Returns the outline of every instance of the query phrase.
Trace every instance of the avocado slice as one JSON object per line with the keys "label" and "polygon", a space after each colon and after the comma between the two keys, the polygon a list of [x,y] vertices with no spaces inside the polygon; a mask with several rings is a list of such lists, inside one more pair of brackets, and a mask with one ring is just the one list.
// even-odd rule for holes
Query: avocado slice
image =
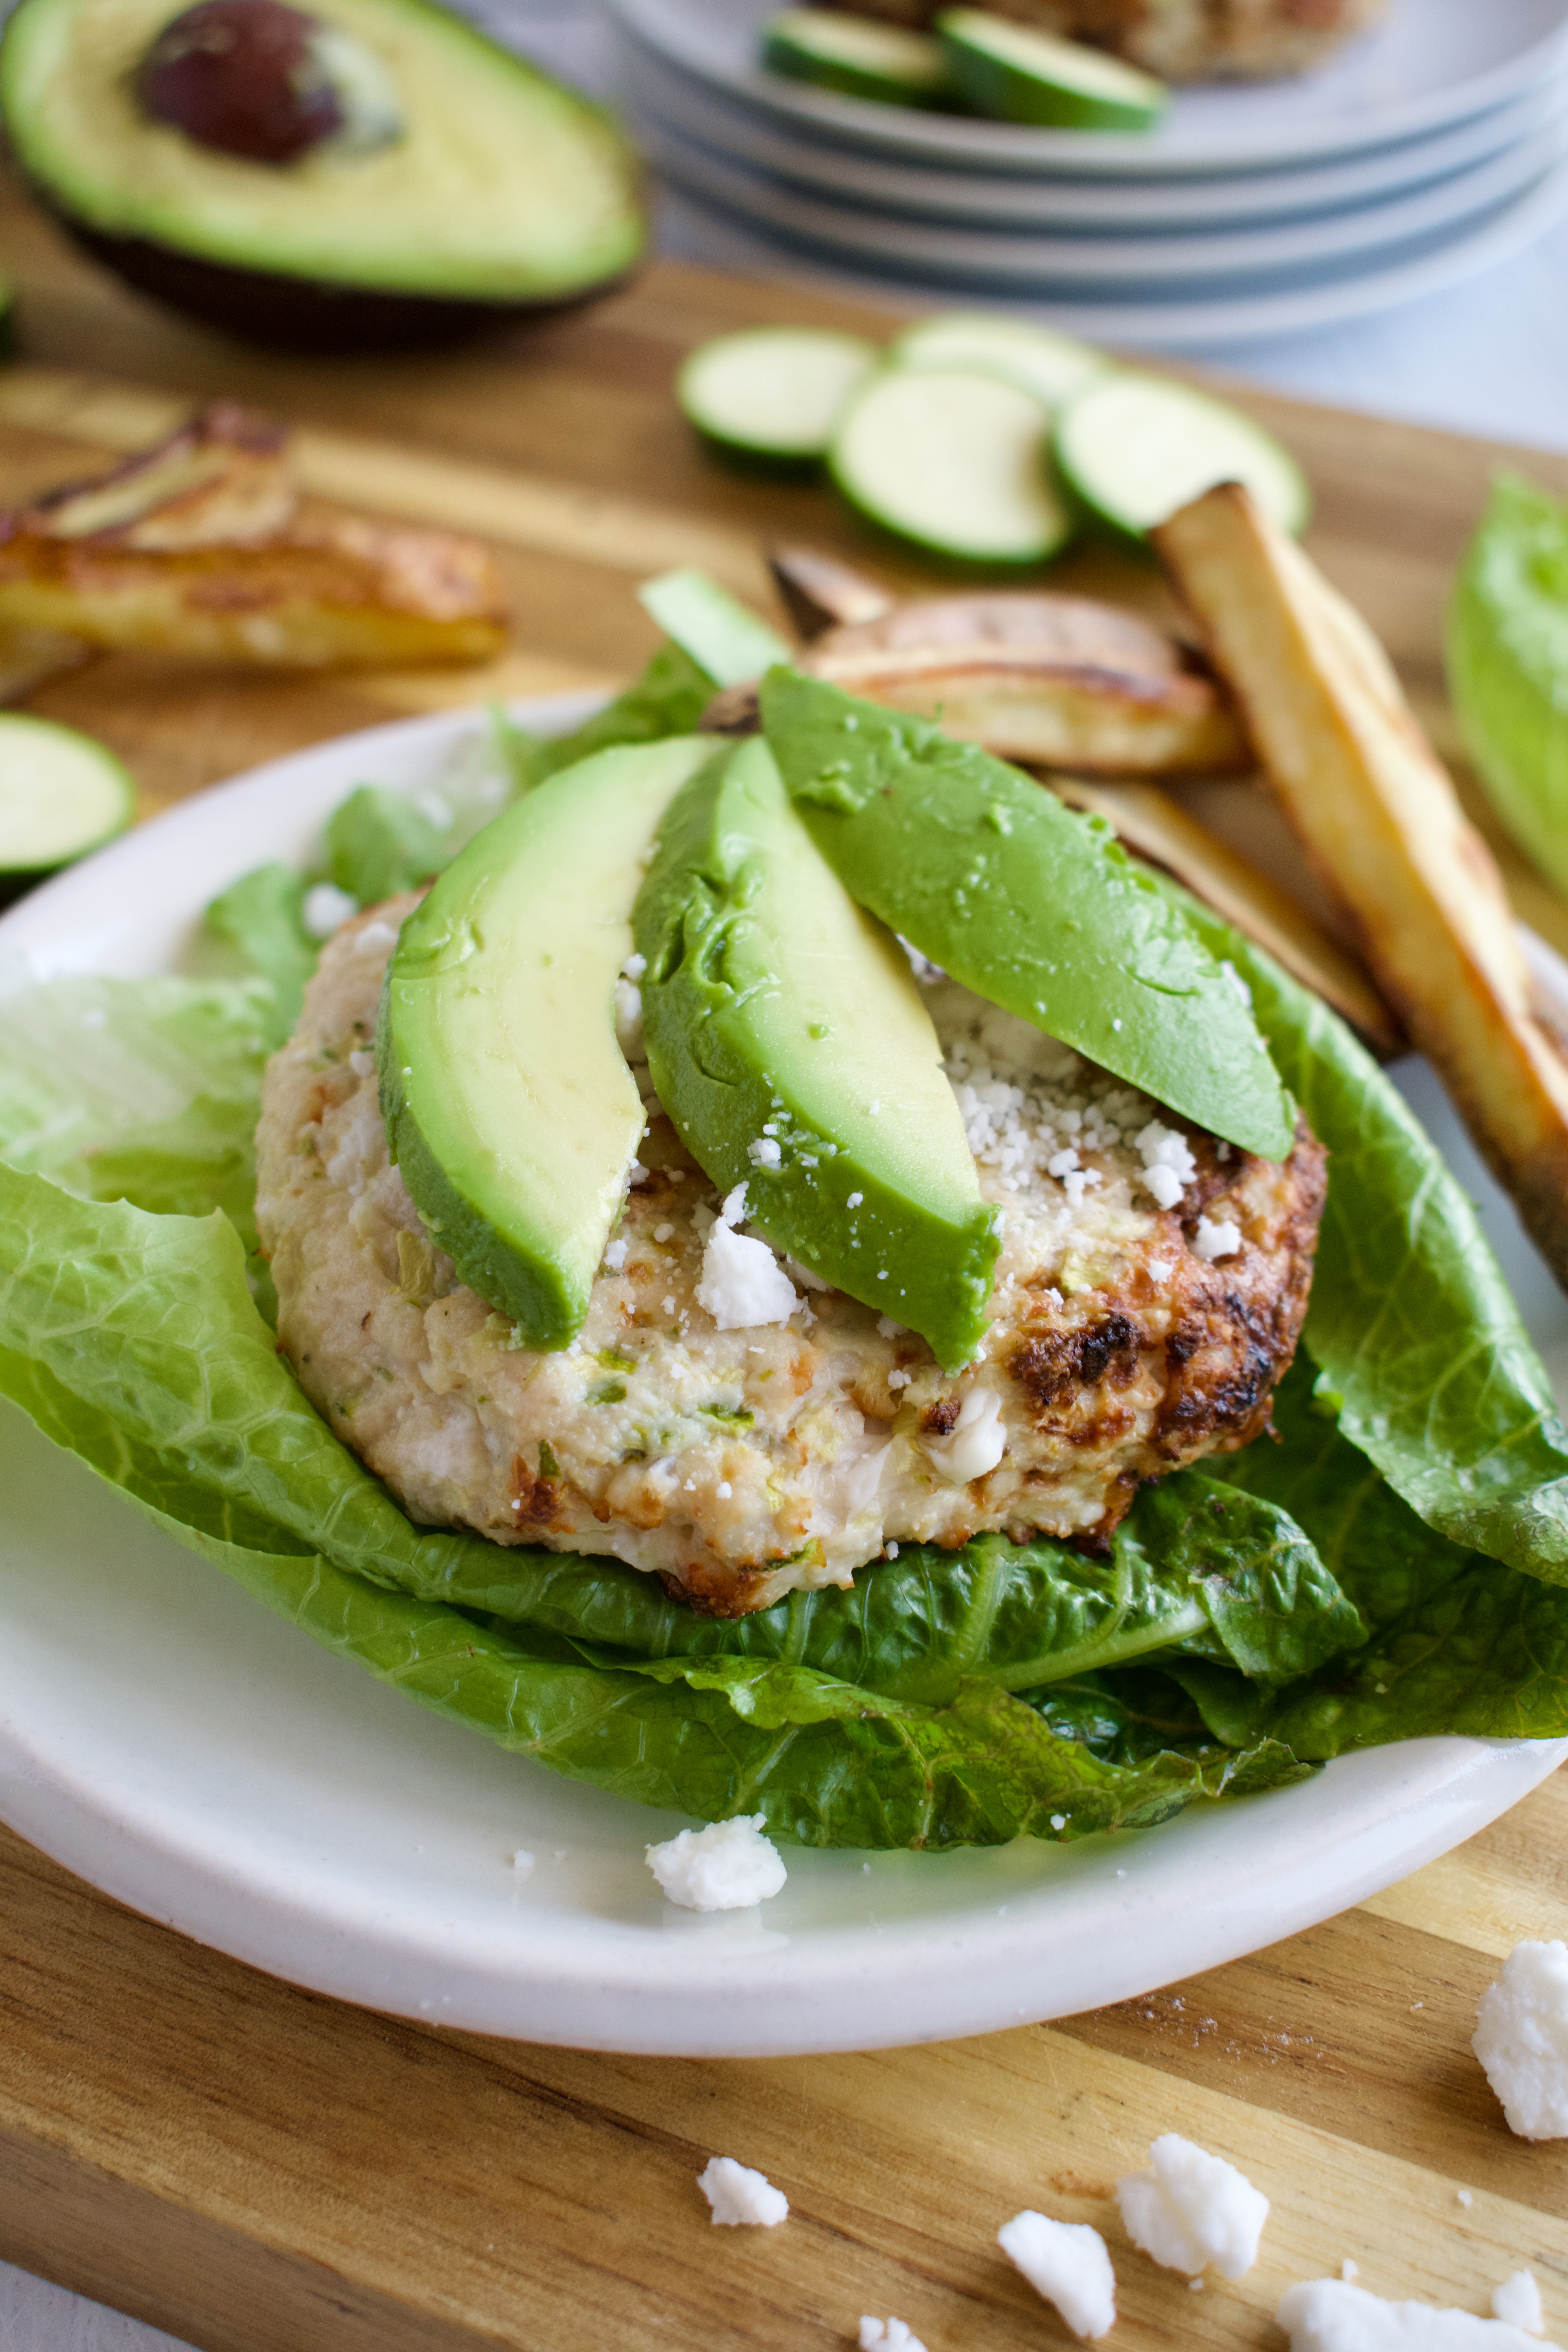
{"label": "avocado slice", "polygon": [[998,1245],[994,1211],[984,1202],[929,1014],[898,940],[850,898],[793,810],[767,745],[758,738],[695,776],[671,805],[634,918],[637,948],[647,962],[642,986],[645,1033],[654,1086],[685,1144],[723,1192],[745,1181],[751,1216],[775,1243],[834,1286],[923,1335],[947,1370],[969,1361],[982,1336]]}
{"label": "avocado slice", "polygon": [[515,1321],[523,1342],[539,1350],[566,1347],[581,1327],[605,1244],[617,1220],[646,1118],[637,1086],[616,1042],[614,985],[632,949],[631,913],[659,824],[675,793],[715,755],[713,739],[689,737],[607,751],[542,783],[474,838],[405,923],[388,971],[376,1037],[381,1098],[393,1155],[428,1228],[472,1290]]}
{"label": "avocado slice", "polygon": [[14,152],[37,194],[86,247],[142,290],[247,339],[310,350],[428,341],[608,289],[640,258],[646,234],[638,164],[616,128],[600,110],[430,0],[324,0],[306,16],[265,0],[209,0],[184,16],[226,16],[218,34],[234,38],[247,9],[261,20],[257,54],[266,59],[267,19],[296,15],[314,32],[310,53],[331,87],[312,117],[283,125],[276,161],[210,141],[246,138],[254,129],[188,105],[192,131],[152,112],[166,85],[153,70],[183,17],[172,0],[20,0],[0,43],[0,104]]}
{"label": "avocado slice", "polygon": [[1292,1148],[1295,1117],[1238,977],[1217,963],[1179,907],[1152,876],[1132,865],[1103,820],[1074,814],[1049,790],[975,746],[950,741],[934,727],[783,667],[769,673],[761,690],[763,727],[792,800],[829,866],[854,897],[964,985],[1066,1043],[1152,1098],[1233,1144],[1279,1162]]}

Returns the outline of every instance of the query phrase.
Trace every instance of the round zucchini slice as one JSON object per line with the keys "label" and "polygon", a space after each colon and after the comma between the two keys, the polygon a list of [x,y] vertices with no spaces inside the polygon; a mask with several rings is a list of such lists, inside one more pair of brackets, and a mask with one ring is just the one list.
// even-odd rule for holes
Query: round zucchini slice
{"label": "round zucchini slice", "polygon": [[940,107],[953,97],[952,78],[942,44],[927,36],[872,19],[820,8],[784,9],[767,21],[763,28],[762,60],[768,68],[782,76],[870,101],[914,107]]}
{"label": "round zucchini slice", "polygon": [[1058,472],[1068,489],[1092,519],[1120,537],[1138,538],[1220,481],[1242,482],[1280,528],[1299,534],[1310,515],[1310,495],[1303,470],[1272,436],[1237,410],[1194,389],[1163,378],[1116,370],[1088,383],[1068,402],[1057,422],[1055,449]]}
{"label": "round zucchini slice", "polygon": [[1032,125],[1085,130],[1141,131],[1158,123],[1169,100],[1164,84],[1105,52],[971,8],[944,9],[936,21],[952,80],[974,111],[996,120]]}
{"label": "round zucchini slice", "polygon": [[1055,554],[1072,535],[1073,515],[1051,479],[1049,410],[1033,394],[996,375],[936,369],[882,371],[853,399],[835,435],[829,459],[834,478],[842,493],[868,520],[931,551],[969,564],[1009,567],[1035,566]]}
{"label": "round zucchini slice", "polygon": [[851,395],[879,363],[876,346],[859,338],[826,330],[766,328],[728,333],[703,345],[686,361],[678,380],[678,400],[688,420],[707,441],[729,455],[764,463],[805,466],[826,456],[836,425]]}
{"label": "round zucchini slice", "polygon": [[1095,348],[1028,320],[985,313],[951,312],[922,320],[899,337],[889,351],[889,363],[899,368],[953,370],[999,375],[1016,383],[1055,410],[1093,376],[1106,373],[1111,362]]}
{"label": "round zucchini slice", "polygon": [[19,713],[0,712],[0,900],[9,898],[109,842],[129,827],[135,813],[135,789],[129,772],[103,744],[59,723]]}

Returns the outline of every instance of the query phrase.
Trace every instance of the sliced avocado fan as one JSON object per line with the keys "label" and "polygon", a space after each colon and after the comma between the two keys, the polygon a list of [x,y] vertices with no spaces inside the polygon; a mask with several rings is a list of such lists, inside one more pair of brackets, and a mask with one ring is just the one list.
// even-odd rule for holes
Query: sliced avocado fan
{"label": "sliced avocado fan", "polygon": [[1162,1104],[1240,1148],[1278,1162],[1291,1150],[1295,1116],[1237,976],[1221,967],[1159,882],[1132,865],[1102,820],[1074,814],[1047,788],[974,746],[950,742],[934,725],[857,698],[787,667],[774,668],[763,682],[763,728],[791,799],[823,856],[852,897],[967,987],[1075,1048]]}
{"label": "sliced avocado fan", "polygon": [[922,1335],[948,1371],[970,1360],[982,1336],[998,1245],[994,1211],[984,1202],[933,1026],[898,940],[851,898],[794,812],[768,746],[758,739],[693,777],[672,803],[634,915],[650,1069],[660,1100],[689,1149],[722,1192],[745,1182],[750,1217],[772,1240],[833,1286]]}
{"label": "sliced avocado fan", "polygon": [[584,1319],[603,1252],[619,1215],[646,1118],[637,1088],[616,1040],[614,985],[632,949],[631,913],[659,824],[675,793],[715,755],[714,739],[689,737],[605,751],[542,784],[474,838],[405,923],[388,971],[376,1038],[381,1100],[392,1150],[413,1201],[465,1284],[514,1321],[528,1347],[552,1350],[569,1344]]}

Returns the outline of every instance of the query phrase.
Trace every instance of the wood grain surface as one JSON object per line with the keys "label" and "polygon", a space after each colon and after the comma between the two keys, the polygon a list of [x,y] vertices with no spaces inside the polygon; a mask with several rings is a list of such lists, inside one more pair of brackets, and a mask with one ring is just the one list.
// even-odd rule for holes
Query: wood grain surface
{"label": "wood grain surface", "polygon": [[[1102,2229],[1120,2273],[1119,2347],[1245,2352],[1282,2343],[1268,2316],[1284,2284],[1355,2262],[1373,2290],[1487,2311],[1490,2288],[1523,2263],[1541,2279],[1552,2331],[1568,2341],[1568,2147],[1512,2138],[1468,2047],[1477,1998],[1514,1941],[1568,1927],[1568,1782],[1560,1776],[1481,1837],[1343,1918],[1189,1984],[1069,2022],[898,2053],[713,2064],[587,2055],[447,2033],[353,2010],[263,1977],[127,1912],[0,1831],[0,2253],[218,2352],[780,2351],[851,2343],[862,2312],[903,2316],[932,2352],[1012,2352],[1070,2340],[994,2249],[997,2225],[1026,2204]],[[254,761],[406,709],[612,681],[641,660],[653,636],[629,590],[648,571],[692,561],[762,600],[763,541],[787,532],[874,560],[910,586],[930,578],[868,541],[826,494],[728,475],[698,452],[672,411],[669,380],[683,351],[724,326],[784,318],[867,321],[847,304],[665,265],[595,311],[445,356],[326,362],[261,357],[163,317],[86,266],[14,195],[0,201],[0,263],[21,288],[21,363],[0,376],[0,501],[55,484],[153,436],[199,397],[238,396],[298,423],[306,481],[321,497],[484,532],[498,547],[518,615],[513,649],[491,672],[283,679],[109,656],[37,693],[32,707],[95,730],[128,759],[148,813]],[[1380,630],[1446,751],[1439,633],[1451,566],[1506,450],[1244,394],[1306,462],[1319,498],[1313,551]],[[1237,2161],[1274,2201],[1261,2262],[1243,2283],[1193,2291],[1127,2246],[1110,2188],[1170,2128]],[[790,2195],[792,2220],[777,2231],[713,2230],[693,2178],[715,2151],[763,2167]],[[1568,910],[1500,843],[1521,911],[1567,947]],[[1568,462],[1531,454],[1524,468],[1568,489]],[[1106,576],[1093,555],[1067,567],[1080,584]],[[1123,592],[1156,597],[1150,574],[1120,573]]]}

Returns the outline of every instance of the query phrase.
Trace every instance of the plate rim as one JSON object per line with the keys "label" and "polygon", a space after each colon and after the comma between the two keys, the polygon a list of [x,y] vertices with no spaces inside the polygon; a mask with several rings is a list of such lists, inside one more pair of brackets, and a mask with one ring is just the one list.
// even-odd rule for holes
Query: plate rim
{"label": "plate rim", "polygon": [[[0,1712],[0,1819],[117,1900],[249,1965],[365,2007],[513,2038],[647,2054],[757,2057],[905,2045],[1074,2013],[1220,1965],[1359,1903],[1494,1820],[1568,1757],[1568,1743],[1443,1738],[1397,1743],[1340,1759],[1309,1781],[1116,1839],[1115,1853],[1133,1867],[1111,1876],[1105,1838],[1039,1851],[1079,1859],[1035,1918],[1002,1921],[993,1902],[873,1932],[863,1928],[811,1938],[765,1933],[748,1951],[743,1998],[736,1995],[733,1943],[722,1937],[600,1936],[596,1964],[539,1958],[531,1972],[519,1951],[437,1959],[431,1929],[398,1935],[346,1899],[304,1906],[247,1885],[233,1843],[194,1858],[187,1843],[122,1819],[102,1786],[81,1790],[12,1711]],[[402,753],[426,775],[385,775],[392,789],[416,790],[482,714],[477,707],[399,719],[286,754],[193,796],[37,891],[0,920],[0,942],[42,973],[166,968],[166,952],[141,963],[124,944],[151,923],[179,938],[214,886],[252,863],[258,842],[289,856],[367,768]],[[524,725],[566,727],[604,698],[579,694],[522,699],[508,706]],[[1190,1853],[1219,1840],[1209,1901],[1193,1899]],[[792,1869],[843,1872],[844,1856],[792,1849]],[[1075,1922],[1087,1904],[1103,1941],[1091,1958]],[[949,1856],[899,1856],[898,1866],[939,1870]],[[92,1490],[108,1524],[131,1507]],[[1258,1840],[1258,1866],[1237,1871],[1234,1853]],[[147,898],[161,867],[170,905],[160,911]],[[10,1407],[26,1444],[55,1449]],[[1302,1843],[1279,1835],[1286,1814],[1301,1817]],[[400,1726],[410,1720],[401,1694],[384,1694]],[[266,1613],[229,1587],[248,1624]],[[193,1574],[222,1576],[191,1557]]]}
{"label": "plate rim", "polygon": [[1484,74],[1424,97],[1391,103],[1372,121],[1351,119],[1293,137],[1263,134],[1206,156],[1172,157],[1137,135],[1039,130],[1004,124],[985,125],[986,144],[979,143],[974,124],[809,89],[750,67],[733,69],[705,52],[700,41],[664,40],[651,28],[675,0],[604,0],[617,30],[626,23],[668,63],[705,85],[739,96],[758,110],[810,125],[825,137],[955,163],[965,154],[982,168],[1045,172],[1064,166],[1087,175],[1141,178],[1227,176],[1382,151],[1473,118],[1561,68],[1568,54],[1568,19]]}

